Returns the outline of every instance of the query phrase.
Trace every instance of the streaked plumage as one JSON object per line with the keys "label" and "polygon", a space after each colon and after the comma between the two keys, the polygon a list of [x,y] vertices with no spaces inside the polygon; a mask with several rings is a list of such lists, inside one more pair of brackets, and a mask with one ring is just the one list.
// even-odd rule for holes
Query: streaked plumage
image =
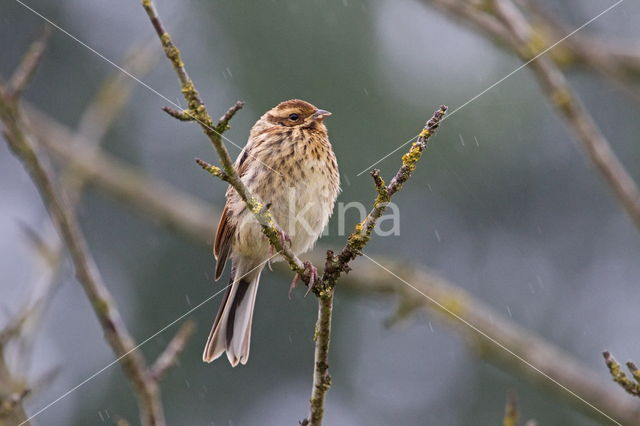
{"label": "streaked plumage", "polygon": [[[329,113],[301,100],[290,100],[281,103],[263,115],[252,128],[248,142],[236,161],[235,166],[242,180],[252,194],[271,206],[271,212],[290,240],[292,251],[299,255],[311,248],[324,229],[332,212],[339,189],[339,171],[323,120]],[[253,311],[261,272],[270,256],[270,247],[257,222],[233,188],[228,188],[226,203],[219,222],[214,243],[214,254],[217,260],[215,278],[219,280],[227,260],[231,259],[231,285],[225,295],[207,342],[203,356],[205,362],[213,361],[225,352],[232,366],[248,361]]]}

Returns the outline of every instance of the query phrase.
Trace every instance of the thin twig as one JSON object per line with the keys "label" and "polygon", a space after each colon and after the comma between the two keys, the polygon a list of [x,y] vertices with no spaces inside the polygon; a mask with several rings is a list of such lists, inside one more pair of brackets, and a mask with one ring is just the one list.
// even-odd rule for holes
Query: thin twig
{"label": "thin twig", "polygon": [[503,418],[503,426],[517,426],[519,417],[519,416],[516,392],[510,391],[507,396],[507,400],[505,406],[505,410]]}
{"label": "thin twig", "polygon": [[621,366],[609,352],[605,351],[603,355],[606,364],[610,372],[612,379],[622,387],[625,391],[634,396],[640,397],[640,373],[633,362],[628,362],[627,365],[634,378],[634,380],[629,379],[623,370]]}
{"label": "thin twig", "polygon": [[17,331],[21,328],[23,322],[21,319],[18,326],[15,321],[6,328],[1,331],[2,337],[0,340],[0,425],[20,424],[27,421],[28,417],[22,403],[24,398],[29,394],[30,388],[22,379],[17,377],[10,369],[7,361],[6,352],[6,346],[8,339],[14,336]]}
{"label": "thin twig", "polygon": [[160,381],[169,369],[177,363],[178,357],[195,331],[195,322],[191,320],[184,322],[165,349],[157,359],[151,368],[151,375],[156,381]]}
{"label": "thin twig", "polygon": [[183,110],[184,111],[179,111],[173,108],[167,106],[163,106],[162,110],[172,117],[177,119],[181,121],[192,121],[194,120],[194,116],[187,111]]}
{"label": "thin twig", "polygon": [[31,80],[36,71],[41,60],[49,39],[52,33],[52,27],[48,24],[44,26],[40,35],[30,46],[11,78],[7,90],[7,94],[15,99],[19,98],[22,93]]}
{"label": "thin twig", "polygon": [[225,172],[218,167],[211,164],[201,159],[197,158],[195,160],[197,164],[210,174],[228,182],[229,177],[227,176]]}
{"label": "thin twig", "polygon": [[236,113],[244,107],[244,101],[237,101],[233,106],[229,108],[225,114],[220,118],[216,127],[221,130],[221,132],[225,131],[230,129],[229,122],[234,117]]}

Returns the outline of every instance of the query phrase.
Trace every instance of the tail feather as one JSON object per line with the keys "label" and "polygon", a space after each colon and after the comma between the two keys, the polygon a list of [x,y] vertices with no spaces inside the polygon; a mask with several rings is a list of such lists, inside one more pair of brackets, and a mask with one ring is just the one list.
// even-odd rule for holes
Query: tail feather
{"label": "tail feather", "polygon": [[225,297],[220,307],[205,347],[202,359],[206,362],[211,362],[226,352],[231,365],[235,367],[239,363],[246,364],[249,354],[252,320],[258,286],[261,272],[263,267],[245,266],[242,261],[240,265],[234,265],[231,276],[231,284],[225,293]]}

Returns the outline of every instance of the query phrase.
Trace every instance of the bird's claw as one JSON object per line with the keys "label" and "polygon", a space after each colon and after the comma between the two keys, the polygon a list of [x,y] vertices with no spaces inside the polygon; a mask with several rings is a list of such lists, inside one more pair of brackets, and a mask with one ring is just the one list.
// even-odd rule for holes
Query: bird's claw
{"label": "bird's claw", "polygon": [[289,248],[290,246],[291,248],[292,242],[290,238],[283,230],[280,229],[278,230],[281,246],[284,248],[286,242],[290,243],[289,244]]}
{"label": "bird's claw", "polygon": [[[314,287],[318,279],[318,272],[316,267],[309,261],[305,261],[304,264],[305,275],[309,276],[308,288],[305,294],[305,298]],[[296,273],[291,283],[288,295],[290,300],[293,291],[297,286],[297,284],[301,277],[299,273]]]}

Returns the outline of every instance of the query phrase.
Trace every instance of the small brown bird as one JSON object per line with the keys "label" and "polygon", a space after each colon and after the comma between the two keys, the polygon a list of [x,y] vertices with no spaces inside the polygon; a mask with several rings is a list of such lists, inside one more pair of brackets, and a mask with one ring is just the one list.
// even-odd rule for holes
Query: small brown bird
{"label": "small brown bird", "polygon": [[[324,119],[332,114],[301,100],[288,100],[277,105],[262,116],[251,129],[249,140],[235,163],[238,174],[251,193],[270,206],[271,213],[284,232],[283,242],[288,243],[295,254],[304,253],[312,247],[327,224],[339,191],[339,174],[336,159],[329,141]],[[214,246],[214,255],[217,261],[215,280],[220,278],[228,258],[232,261],[230,286],[226,292],[206,344],[203,356],[204,362],[211,362],[226,352],[231,365],[246,364],[249,355],[252,320],[259,279],[266,262],[272,255],[270,244],[263,234],[257,221],[231,186],[226,193],[227,200],[218,225]]]}

